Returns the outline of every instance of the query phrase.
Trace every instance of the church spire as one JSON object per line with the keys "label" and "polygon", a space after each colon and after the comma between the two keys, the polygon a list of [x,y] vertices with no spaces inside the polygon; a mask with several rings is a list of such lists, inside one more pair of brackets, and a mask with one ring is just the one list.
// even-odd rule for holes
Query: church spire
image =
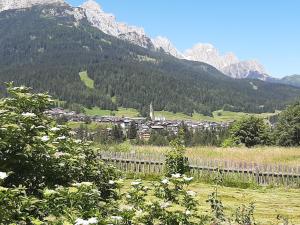
{"label": "church spire", "polygon": [[151,101],[150,108],[150,116],[151,120],[155,120],[155,116],[152,102]]}

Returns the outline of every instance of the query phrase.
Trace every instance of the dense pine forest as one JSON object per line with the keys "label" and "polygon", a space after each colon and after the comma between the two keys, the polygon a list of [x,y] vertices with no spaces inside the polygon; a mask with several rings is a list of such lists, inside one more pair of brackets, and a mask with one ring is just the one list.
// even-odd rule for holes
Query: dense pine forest
{"label": "dense pine forest", "polygon": [[[223,108],[233,111],[256,112],[270,112],[276,109],[281,109],[300,95],[300,89],[284,85],[267,83],[262,81],[236,80],[227,77],[213,67],[203,63],[180,60],[161,52],[156,52],[139,47],[105,34],[89,25],[87,21],[83,22],[77,22],[72,15],[66,13],[67,6],[62,7],[45,6],[22,10],[13,10],[0,13],[0,82],[14,81],[18,85],[23,84],[32,87],[37,91],[47,91],[56,98],[72,103],[78,103],[87,107],[98,106],[104,109],[114,110],[118,107],[128,107],[137,109],[145,116],[151,101],[155,106],[157,110],[164,110],[174,112],[183,112],[190,115],[195,111],[209,116],[212,111]],[[87,71],[89,76],[94,82],[95,89],[86,87],[79,77],[80,71]],[[2,85],[1,94],[5,93]]]}

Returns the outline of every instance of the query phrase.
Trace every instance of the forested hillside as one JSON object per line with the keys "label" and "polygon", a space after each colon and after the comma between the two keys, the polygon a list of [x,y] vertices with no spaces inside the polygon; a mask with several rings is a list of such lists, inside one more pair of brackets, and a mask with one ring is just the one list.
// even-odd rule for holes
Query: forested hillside
{"label": "forested hillside", "polygon": [[[152,101],[156,110],[161,110],[191,114],[195,111],[205,114],[209,114],[213,111],[224,107],[228,110],[251,112],[267,112],[280,109],[288,103],[295,100],[300,94],[300,89],[284,85],[268,83],[256,80],[234,80],[227,77],[213,67],[203,63],[180,60],[166,54],[152,51],[142,48],[105,34],[93,27],[85,20],[77,21],[68,11],[73,10],[68,6],[39,6],[24,10],[13,10],[0,13],[0,81],[15,81],[16,85],[23,84],[33,87],[36,91],[47,91],[55,97],[69,102],[82,104],[88,107],[98,106],[104,109],[115,109],[119,106],[135,108],[144,113],[148,110],[149,105]],[[94,89],[87,88],[78,75],[82,71],[87,71],[89,76],[94,82]],[[4,89],[2,85],[2,94]]]}

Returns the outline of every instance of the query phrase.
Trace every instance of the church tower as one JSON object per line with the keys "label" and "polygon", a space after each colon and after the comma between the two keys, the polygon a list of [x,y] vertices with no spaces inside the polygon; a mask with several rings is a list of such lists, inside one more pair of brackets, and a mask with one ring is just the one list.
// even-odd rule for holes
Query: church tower
{"label": "church tower", "polygon": [[151,101],[150,108],[150,117],[153,122],[155,120],[155,116],[152,102]]}

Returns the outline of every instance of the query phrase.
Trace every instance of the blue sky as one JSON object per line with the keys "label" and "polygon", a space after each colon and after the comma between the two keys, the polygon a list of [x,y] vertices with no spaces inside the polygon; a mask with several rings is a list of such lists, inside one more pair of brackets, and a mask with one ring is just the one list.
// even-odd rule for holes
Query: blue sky
{"label": "blue sky", "polygon": [[[219,49],[221,53],[234,52],[241,60],[250,59],[257,59],[265,66],[267,71],[273,76],[280,77],[285,75],[300,74],[300,0],[191,0],[97,0],[104,10],[115,15],[118,21],[126,22],[126,23],[143,27],[148,35],[152,37],[159,35],[168,37],[175,45],[181,51],[191,47],[197,43],[210,43]],[[81,5],[85,0],[65,0],[73,6]]]}

